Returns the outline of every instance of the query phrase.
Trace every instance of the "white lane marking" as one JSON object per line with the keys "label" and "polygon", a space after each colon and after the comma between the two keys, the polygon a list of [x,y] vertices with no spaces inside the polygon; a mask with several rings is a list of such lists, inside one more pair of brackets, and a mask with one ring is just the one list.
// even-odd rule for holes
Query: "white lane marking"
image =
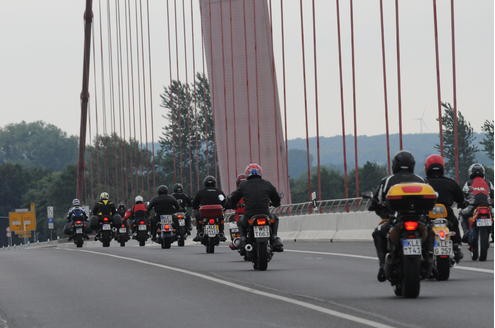
{"label": "white lane marking", "polygon": [[111,257],[124,260],[143,264],[181,273],[207,280],[233,288],[253,294],[266,297],[299,306],[336,317],[372,327],[379,328],[394,328],[388,325],[352,315],[340,312],[302,301],[279,295],[270,293],[240,285],[227,281],[212,277],[199,273],[179,268],[156,263],[129,257],[120,256],[107,253],[85,250],[77,250],[75,249],[59,248],[64,250],[89,253],[98,255]]}
{"label": "white lane marking", "polygon": [[[377,260],[377,258],[368,256],[350,254],[342,253],[322,252],[316,251],[309,251],[295,250],[285,249],[284,252],[301,253],[305,254],[326,255],[345,257],[356,258],[371,260]],[[461,270],[477,272],[485,273],[494,274],[494,270],[485,269],[462,266],[457,266],[453,267],[457,270]]]}

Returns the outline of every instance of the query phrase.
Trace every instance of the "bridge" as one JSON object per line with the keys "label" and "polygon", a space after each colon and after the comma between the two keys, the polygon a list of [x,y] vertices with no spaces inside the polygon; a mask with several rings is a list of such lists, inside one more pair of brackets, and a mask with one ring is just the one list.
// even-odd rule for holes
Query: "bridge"
{"label": "bridge", "polygon": [[[198,190],[205,174],[215,175],[224,191],[229,194],[235,187],[235,178],[250,161],[259,162],[264,168],[264,176],[285,194],[284,203],[291,203],[288,167],[288,137],[291,130],[304,131],[306,148],[307,200],[315,190],[317,199],[322,201],[321,152],[320,140],[323,134],[340,134],[342,138],[343,197],[360,196],[359,155],[361,150],[357,138],[361,130],[372,125],[376,131],[385,133],[383,160],[389,172],[392,152],[398,149],[408,149],[403,137],[406,117],[419,117],[418,111],[434,112],[438,122],[438,151],[444,155],[443,102],[454,113],[452,154],[455,177],[459,180],[459,173],[456,56],[456,6],[454,0],[439,3],[435,0],[414,5],[392,1],[377,1],[374,5],[351,1],[279,1],[275,0],[203,1],[185,1],[167,0],[161,8],[162,30],[155,31],[150,19],[153,2],[140,0],[115,2],[99,0],[86,3],[79,167],[77,193],[80,198],[93,200],[101,188],[108,188],[115,199],[128,200],[137,194],[151,195],[157,184],[181,182],[192,195]],[[411,66],[411,48],[420,44],[408,30],[401,34],[404,21],[412,24],[406,12],[413,9],[422,12],[418,19],[429,23],[415,30],[429,52],[414,57],[419,66]],[[166,56],[155,57],[151,34],[162,33]],[[420,111],[413,100],[422,84],[430,86]],[[161,74],[166,82],[163,90],[152,83],[155,74]],[[411,83],[419,69],[424,77],[418,84]],[[391,133],[399,133],[398,145],[393,144],[390,139]],[[367,35],[370,23],[376,31],[374,38]],[[166,116],[165,126],[155,125],[161,116]],[[372,62],[373,71],[362,68],[367,62]],[[313,150],[308,139],[313,137],[317,141]],[[184,99],[173,99],[179,92],[184,92]],[[355,185],[352,196],[349,191],[349,183]],[[350,134],[353,141],[350,145],[345,136]],[[166,67],[158,73],[153,67]],[[351,181],[350,170],[357,172]],[[103,155],[111,149],[112,156]]]}

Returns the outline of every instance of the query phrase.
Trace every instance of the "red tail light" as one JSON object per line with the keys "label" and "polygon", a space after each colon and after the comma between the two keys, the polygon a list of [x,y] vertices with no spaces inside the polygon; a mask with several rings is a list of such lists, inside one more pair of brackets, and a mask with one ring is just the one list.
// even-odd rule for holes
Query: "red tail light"
{"label": "red tail light", "polygon": [[258,218],[257,221],[257,225],[266,225],[267,223],[267,219],[265,218]]}
{"label": "red tail light", "polygon": [[74,222],[77,224],[81,224],[83,222],[79,220],[78,220]]}
{"label": "red tail light", "polygon": [[170,231],[170,225],[166,224],[164,227],[164,229],[168,231],[169,229]]}
{"label": "red tail light", "polygon": [[422,186],[418,186],[408,185],[410,186],[405,186],[401,187],[401,188],[404,193],[417,193],[421,191],[422,190]]}
{"label": "red tail light", "polygon": [[125,228],[125,224],[122,224],[121,227],[124,228]]}
{"label": "red tail light", "polygon": [[183,219],[185,217],[182,215],[177,215],[178,220],[179,219]]}
{"label": "red tail light", "polygon": [[141,225],[145,224],[145,221],[141,220],[142,221],[139,221],[140,226]]}
{"label": "red tail light", "polygon": [[419,223],[416,221],[405,221],[404,224],[404,228],[408,231],[412,231],[417,230]]}
{"label": "red tail light", "polygon": [[438,232],[438,234],[440,238],[441,239],[443,239],[441,240],[445,239],[446,235],[445,231],[442,230]]}
{"label": "red tail light", "polygon": [[479,214],[489,214],[490,212],[488,208],[484,207],[483,208],[479,208],[478,211]]}
{"label": "red tail light", "polygon": [[108,222],[109,220],[106,216],[103,220],[104,222]]}
{"label": "red tail light", "polygon": [[209,219],[209,224],[211,225],[215,224],[215,219]]}

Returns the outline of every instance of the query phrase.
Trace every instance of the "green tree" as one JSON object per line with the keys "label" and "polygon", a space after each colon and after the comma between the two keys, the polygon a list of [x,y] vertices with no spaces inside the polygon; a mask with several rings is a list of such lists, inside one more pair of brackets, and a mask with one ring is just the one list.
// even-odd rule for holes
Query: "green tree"
{"label": "green tree", "polygon": [[[320,198],[323,200],[343,198],[343,176],[338,171],[322,166],[320,169],[320,176],[322,193]],[[311,183],[313,190],[307,190],[307,173],[301,174],[298,178],[290,180],[291,188],[291,197],[293,203],[310,202],[309,196],[312,191],[316,191],[317,181],[318,183],[318,177],[316,168],[312,168]]]}
{"label": "green tree", "polygon": [[[468,121],[467,122],[460,111],[457,111],[458,115],[458,143],[459,165],[459,172],[460,182],[463,183],[466,179],[469,166],[475,162],[475,155],[478,150],[477,146],[474,143],[474,138],[473,129]],[[455,176],[454,128],[454,110],[449,103],[441,103],[444,110],[442,117],[442,124],[444,132],[444,156],[446,159],[446,172],[452,176]],[[436,145],[435,148],[440,149],[440,145]]]}
{"label": "green tree", "polygon": [[78,141],[76,137],[68,137],[67,134],[55,126],[41,121],[28,123],[24,122],[14,124],[10,124],[0,129],[0,163],[15,163],[29,168],[39,167],[50,170],[59,170],[64,169],[67,165],[76,163],[77,143]]}
{"label": "green tree", "polygon": [[[359,180],[360,192],[374,191],[383,177],[387,176],[387,170],[386,166],[377,164],[377,163],[367,161],[363,167],[358,168],[359,172]],[[355,177],[355,170],[352,170],[349,176],[349,187],[350,195],[354,195],[356,190]]]}
{"label": "green tree", "polygon": [[484,150],[489,156],[493,161],[494,151],[494,120],[488,121],[490,120],[485,120],[485,121],[482,126],[482,130],[484,134],[484,139],[480,142],[483,146]]}
{"label": "green tree", "polygon": [[27,169],[18,164],[6,163],[0,165],[0,179],[1,183],[0,192],[0,216],[8,216],[8,212],[25,205],[23,202],[23,197],[33,183],[33,180],[43,175],[39,169]]}

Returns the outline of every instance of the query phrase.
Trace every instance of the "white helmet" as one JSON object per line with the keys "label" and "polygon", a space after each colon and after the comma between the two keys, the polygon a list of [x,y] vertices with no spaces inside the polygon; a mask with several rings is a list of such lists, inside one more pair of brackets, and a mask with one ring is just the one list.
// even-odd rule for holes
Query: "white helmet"
{"label": "white helmet", "polygon": [[135,203],[140,202],[144,202],[143,197],[140,195],[139,195],[135,197]]}
{"label": "white helmet", "polygon": [[109,198],[109,194],[106,192],[102,192],[100,195],[100,200],[108,200]]}
{"label": "white helmet", "polygon": [[81,204],[79,199],[75,198],[74,200],[73,198],[72,205],[75,206],[80,206]]}

